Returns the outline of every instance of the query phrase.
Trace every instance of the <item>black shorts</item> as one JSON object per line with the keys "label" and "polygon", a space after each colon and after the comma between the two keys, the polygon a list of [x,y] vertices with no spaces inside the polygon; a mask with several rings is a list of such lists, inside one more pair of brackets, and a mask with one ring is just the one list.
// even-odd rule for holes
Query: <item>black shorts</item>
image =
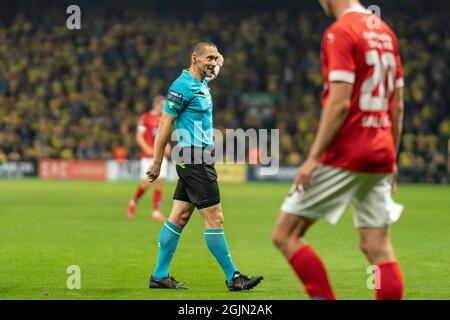
{"label": "black shorts", "polygon": [[194,164],[176,163],[176,169],[179,179],[174,194],[173,199],[191,203],[199,209],[206,208],[220,203],[220,194],[217,179],[217,173],[213,164]]}

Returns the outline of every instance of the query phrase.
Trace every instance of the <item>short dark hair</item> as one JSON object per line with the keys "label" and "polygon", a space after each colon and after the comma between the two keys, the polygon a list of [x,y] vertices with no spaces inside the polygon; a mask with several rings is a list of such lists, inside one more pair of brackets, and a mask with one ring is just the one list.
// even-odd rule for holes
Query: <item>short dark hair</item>
{"label": "short dark hair", "polygon": [[209,40],[205,39],[201,39],[196,41],[191,45],[191,56],[194,52],[196,53],[201,52],[205,46],[210,46],[217,47],[215,43]]}

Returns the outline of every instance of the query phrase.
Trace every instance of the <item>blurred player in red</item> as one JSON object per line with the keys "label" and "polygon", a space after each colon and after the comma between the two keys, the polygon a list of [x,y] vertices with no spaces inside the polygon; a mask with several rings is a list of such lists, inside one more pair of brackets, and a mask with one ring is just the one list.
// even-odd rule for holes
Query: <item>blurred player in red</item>
{"label": "blurred player in red", "polygon": [[380,19],[365,9],[355,0],[321,0],[320,2],[327,14],[334,16],[338,20],[325,31],[322,40],[322,70],[324,78],[323,109],[317,135],[305,163],[299,167],[294,183],[283,204],[273,235],[273,241],[289,262],[312,299],[335,299],[325,268],[320,258],[306,241],[304,236],[309,227],[318,219],[323,219],[333,224],[337,223],[349,203],[353,208],[353,219],[360,236],[360,245],[369,262],[375,267],[379,281],[375,284],[377,299],[401,299],[403,295],[403,284],[402,275],[391,244],[388,227],[400,217],[403,207],[392,200],[391,193],[396,189],[396,155],[402,129],[403,115],[403,74],[397,38],[392,30]]}
{"label": "blurred player in red", "polygon": [[[129,203],[127,213],[129,219],[134,219],[136,206],[139,200],[152,183],[147,178],[146,172],[152,163],[154,152],[154,143],[163,107],[166,100],[165,96],[159,95],[153,98],[152,110],[143,114],[140,118],[137,128],[136,139],[141,149],[141,173],[140,175],[143,180],[136,189],[134,196]],[[168,161],[166,157],[163,160],[161,167],[161,173],[158,179],[154,182],[153,207],[152,218],[157,221],[164,222],[165,218],[161,213],[161,209],[163,186],[163,179],[168,175]],[[166,156],[171,152],[168,144],[166,150]]]}

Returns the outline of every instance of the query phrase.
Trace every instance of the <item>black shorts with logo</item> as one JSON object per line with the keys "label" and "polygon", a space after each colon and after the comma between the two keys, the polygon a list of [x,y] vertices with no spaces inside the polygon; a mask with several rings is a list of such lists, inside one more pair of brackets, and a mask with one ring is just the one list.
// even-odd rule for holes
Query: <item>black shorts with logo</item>
{"label": "black shorts with logo", "polygon": [[179,179],[174,194],[173,199],[191,203],[199,209],[206,208],[220,203],[220,194],[217,179],[217,173],[213,164],[207,164],[201,160],[194,162],[194,152],[192,148],[192,159],[191,163],[183,163],[185,162],[176,163],[176,169]]}

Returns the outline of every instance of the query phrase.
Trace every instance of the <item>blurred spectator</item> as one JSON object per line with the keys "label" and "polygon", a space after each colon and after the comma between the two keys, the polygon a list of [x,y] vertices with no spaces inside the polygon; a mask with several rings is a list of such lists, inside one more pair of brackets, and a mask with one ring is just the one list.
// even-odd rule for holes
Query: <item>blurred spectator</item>
{"label": "blurred spectator", "polygon": [[115,147],[114,150],[114,159],[120,161],[125,161],[127,158],[127,151],[126,147],[121,146],[119,147]]}
{"label": "blurred spectator", "polygon": [[[296,12],[255,12],[245,16],[234,13],[200,15],[194,19],[182,18],[175,11],[165,16],[155,12],[128,8],[125,13],[120,10],[92,10],[92,14],[83,14],[82,31],[70,31],[60,25],[59,12],[52,13],[49,7],[43,24],[41,15],[34,13],[14,14],[0,24],[0,161],[34,160],[44,158],[81,159],[113,159],[120,146],[125,146],[129,158],[139,158],[139,151],[134,138],[138,116],[148,108],[152,96],[166,92],[169,85],[189,63],[188,49],[191,42],[201,37],[215,40],[225,57],[225,66],[219,79],[211,84],[214,96],[216,126],[220,128],[278,128],[280,132],[280,159],[282,163],[297,164],[305,158],[318,124],[322,79],[320,71],[320,36],[329,23],[320,10]],[[399,35],[406,78],[406,95],[405,131],[399,156],[400,169],[411,172],[414,180],[436,181],[446,170],[446,148],[450,133],[450,96],[448,92],[450,56],[450,41],[443,26],[447,24],[446,12],[437,12],[417,18],[394,9],[386,18]],[[270,105],[257,103],[261,100],[272,101]]]}
{"label": "blurred spectator", "polygon": [[7,161],[7,155],[2,151],[4,150],[0,149],[0,163],[3,162]]}

